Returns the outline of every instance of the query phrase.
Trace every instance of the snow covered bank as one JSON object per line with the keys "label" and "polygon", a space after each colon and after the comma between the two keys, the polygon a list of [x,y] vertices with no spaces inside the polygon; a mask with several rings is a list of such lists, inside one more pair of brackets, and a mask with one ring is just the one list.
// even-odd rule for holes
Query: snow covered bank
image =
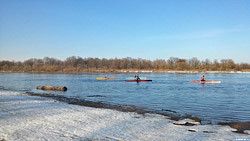
{"label": "snow covered bank", "polygon": [[[232,128],[227,126],[211,125],[182,126],[173,124],[174,121],[168,119],[164,116],[153,114],[146,114],[145,116],[130,112],[129,113],[106,109],[86,107],[85,106],[71,105],[48,98],[29,96],[14,92],[4,92],[0,91],[0,140],[4,139],[7,140],[86,140],[90,139],[99,140],[224,140],[249,139],[250,136],[245,134],[240,134],[231,132]],[[186,122],[185,120],[179,122]]]}

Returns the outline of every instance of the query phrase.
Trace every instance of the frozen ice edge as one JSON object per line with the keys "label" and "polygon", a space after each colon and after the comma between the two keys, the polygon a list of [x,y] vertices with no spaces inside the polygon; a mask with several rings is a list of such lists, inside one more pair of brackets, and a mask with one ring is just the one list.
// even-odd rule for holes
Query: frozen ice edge
{"label": "frozen ice edge", "polygon": [[[131,112],[127,113],[114,110],[86,107],[85,106],[71,105],[48,98],[29,96],[16,92],[8,92],[0,91],[0,140],[60,140],[138,140],[222,140],[249,139],[249,135],[230,132],[234,130],[228,126],[210,125],[182,126],[172,124],[176,121],[168,120],[165,116],[154,114],[147,114],[144,116]],[[190,121],[190,119],[186,119],[178,122],[183,122]]]}

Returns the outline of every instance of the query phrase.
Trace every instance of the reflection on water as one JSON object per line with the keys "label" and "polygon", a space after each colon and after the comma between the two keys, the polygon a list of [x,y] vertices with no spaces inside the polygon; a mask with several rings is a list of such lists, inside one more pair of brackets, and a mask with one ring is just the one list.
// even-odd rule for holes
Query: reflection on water
{"label": "reflection on water", "polygon": [[36,86],[52,85],[53,86],[66,86],[69,90],[65,92],[48,92],[51,93],[71,97],[93,101],[102,101],[113,104],[127,104],[154,110],[168,110],[175,111],[182,114],[191,114],[200,117],[206,123],[216,123],[222,121],[249,121],[250,117],[249,102],[250,104],[250,74],[205,74],[208,80],[218,80],[222,82],[221,84],[208,84],[190,83],[187,81],[198,80],[203,74],[152,73],[139,74],[141,76],[154,80],[151,82],[125,82],[127,77],[133,77],[134,74],[130,73],[114,74],[109,74],[110,77],[116,77],[119,79],[109,80],[97,80],[96,77],[103,77],[107,74],[93,73],[69,74],[40,74],[18,73],[0,73],[0,90],[19,91],[29,91],[43,93],[46,91],[36,90]]}

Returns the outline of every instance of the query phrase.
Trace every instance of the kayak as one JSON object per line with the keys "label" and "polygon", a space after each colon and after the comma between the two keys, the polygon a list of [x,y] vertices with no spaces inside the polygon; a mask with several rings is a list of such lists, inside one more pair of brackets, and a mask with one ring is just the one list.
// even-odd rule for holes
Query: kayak
{"label": "kayak", "polygon": [[95,78],[101,80],[102,79],[106,79],[104,80],[111,79],[118,79],[114,77],[109,77],[111,78]]}
{"label": "kayak", "polygon": [[[136,79],[136,77],[127,77],[129,78],[125,78],[128,79]],[[138,77],[141,79],[148,79],[145,77]]]}
{"label": "kayak", "polygon": [[142,79],[140,80],[126,80],[126,82],[140,82],[151,81],[153,80],[146,79]]}
{"label": "kayak", "polygon": [[190,81],[188,82],[199,83],[221,83],[221,81],[202,81],[196,80],[198,81]]}

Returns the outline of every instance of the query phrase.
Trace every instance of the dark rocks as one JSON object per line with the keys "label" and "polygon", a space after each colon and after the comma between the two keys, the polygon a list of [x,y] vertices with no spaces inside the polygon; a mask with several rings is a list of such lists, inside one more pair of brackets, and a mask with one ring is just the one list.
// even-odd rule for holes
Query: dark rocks
{"label": "dark rocks", "polygon": [[201,119],[197,117],[192,117],[189,119],[195,120],[193,121],[201,123]]}
{"label": "dark rocks", "polygon": [[250,122],[219,122],[218,125],[227,125],[231,127],[232,128],[238,129],[235,131],[232,132],[243,133],[247,134],[247,133],[243,131],[248,130],[250,130]]}
{"label": "dark rocks", "polygon": [[174,122],[173,124],[177,125],[190,126],[201,125],[197,122]]}
{"label": "dark rocks", "polygon": [[86,97],[105,97],[107,96],[99,95],[90,95],[88,96]]}
{"label": "dark rocks", "polygon": [[215,131],[206,130],[202,132],[206,133],[217,133],[217,131],[216,131]]}
{"label": "dark rocks", "polygon": [[198,132],[198,130],[194,129],[190,129],[187,131],[194,132]]}

